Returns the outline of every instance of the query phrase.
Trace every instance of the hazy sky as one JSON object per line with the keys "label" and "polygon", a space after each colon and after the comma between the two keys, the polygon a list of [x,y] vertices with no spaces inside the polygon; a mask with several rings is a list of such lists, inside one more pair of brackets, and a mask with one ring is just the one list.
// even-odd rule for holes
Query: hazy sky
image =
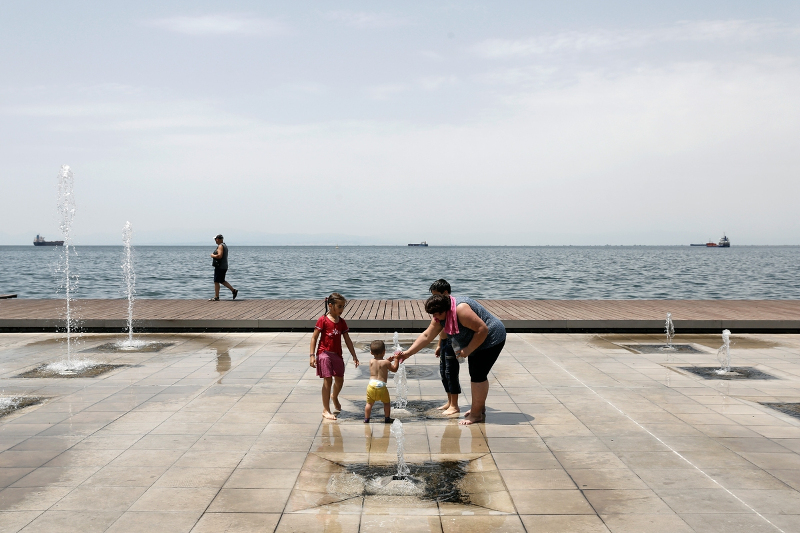
{"label": "hazy sky", "polygon": [[77,207],[74,232],[76,244],[121,243],[121,227],[130,220],[138,243],[207,243],[220,231],[230,244],[337,243],[403,244],[425,239],[432,244],[687,244],[728,234],[734,244],[800,244],[800,2],[533,2],[234,2],[27,2],[0,0],[0,181],[3,203],[0,213],[0,244],[28,244],[37,232],[57,239],[56,182],[61,163],[74,169]]}

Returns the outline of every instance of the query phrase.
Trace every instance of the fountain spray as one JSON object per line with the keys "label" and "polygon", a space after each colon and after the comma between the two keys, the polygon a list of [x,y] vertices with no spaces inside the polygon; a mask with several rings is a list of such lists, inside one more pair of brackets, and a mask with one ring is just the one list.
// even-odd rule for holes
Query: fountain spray
{"label": "fountain spray", "polygon": [[667,348],[670,349],[672,348],[672,340],[675,334],[675,330],[673,322],[671,313],[668,312],[666,316],[665,328],[665,332],[667,340]]}
{"label": "fountain spray", "polygon": [[407,373],[405,363],[400,363],[398,370],[394,377],[396,393],[395,409],[405,409],[408,403],[407,396],[408,392]]}
{"label": "fountain spray", "polygon": [[127,347],[134,347],[133,334],[133,308],[135,296],[135,273],[133,268],[132,259],[131,242],[133,230],[130,222],[126,221],[122,232],[124,247],[124,260],[121,266],[126,287],[128,303],[128,317],[127,319],[128,333]]}
{"label": "fountain spray", "polygon": [[404,431],[402,421],[395,419],[391,426],[390,433],[395,439],[397,444],[397,450],[398,466],[397,473],[394,477],[394,479],[403,480],[410,474],[410,470],[404,459]]}
{"label": "fountain spray", "polygon": [[731,372],[730,339],[731,331],[726,329],[722,333],[723,344],[719,349],[717,353],[717,357],[722,367],[716,371],[719,374],[725,374]]}
{"label": "fountain spray", "polygon": [[[394,377],[394,381],[396,389],[396,394],[395,409],[405,409],[407,406],[408,385],[407,380],[407,370],[404,362],[401,362],[398,369]],[[398,332],[395,332],[393,338],[393,353],[397,354],[403,350],[399,344],[399,337]]]}
{"label": "fountain spray", "polygon": [[57,207],[60,217],[60,230],[64,241],[63,250],[59,270],[63,272],[64,277],[63,288],[65,294],[66,310],[65,322],[66,336],[67,362],[71,362],[72,344],[72,332],[74,324],[71,306],[72,294],[77,287],[77,277],[70,272],[70,255],[75,252],[72,248],[72,226],[75,213],[74,183],[73,174],[68,165],[62,165],[58,177]]}

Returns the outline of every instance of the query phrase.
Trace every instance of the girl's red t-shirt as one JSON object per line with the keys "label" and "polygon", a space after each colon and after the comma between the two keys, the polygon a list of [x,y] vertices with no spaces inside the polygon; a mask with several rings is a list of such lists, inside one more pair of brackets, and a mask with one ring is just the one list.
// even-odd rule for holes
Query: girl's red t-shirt
{"label": "girl's red t-shirt", "polygon": [[317,351],[317,355],[324,351],[330,351],[342,356],[342,347],[341,338],[342,334],[350,331],[344,319],[340,317],[338,323],[332,321],[327,315],[323,315],[316,321],[315,329],[320,330],[320,339]]}

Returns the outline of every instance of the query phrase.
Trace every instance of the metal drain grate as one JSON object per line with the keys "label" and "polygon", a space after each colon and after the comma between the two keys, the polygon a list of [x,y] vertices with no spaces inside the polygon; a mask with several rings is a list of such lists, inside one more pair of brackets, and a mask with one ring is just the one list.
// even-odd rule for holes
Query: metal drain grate
{"label": "metal drain grate", "polygon": [[719,367],[693,367],[679,367],[680,369],[697,375],[705,379],[712,380],[766,380],[779,379],[777,377],[752,367],[732,367],[730,372],[723,374],[718,373]]}
{"label": "metal drain grate", "polygon": [[645,354],[663,354],[688,353],[706,353],[688,344],[674,344],[670,345],[662,344],[619,344],[623,347],[636,353]]}
{"label": "metal drain grate", "polygon": [[86,349],[82,350],[81,353],[145,353],[158,352],[165,348],[173,345],[175,343],[150,342],[140,347],[132,348],[125,348],[121,347],[115,342],[110,342]]}
{"label": "metal drain grate", "polygon": [[105,364],[97,364],[82,370],[75,371],[74,373],[59,373],[47,368],[47,365],[43,365],[15,376],[19,378],[59,378],[63,379],[82,378],[91,378],[99,376],[115,369],[129,365]]}
{"label": "metal drain grate", "polygon": [[800,403],[771,402],[759,402],[760,404],[765,406],[779,411],[790,416],[800,419]]}

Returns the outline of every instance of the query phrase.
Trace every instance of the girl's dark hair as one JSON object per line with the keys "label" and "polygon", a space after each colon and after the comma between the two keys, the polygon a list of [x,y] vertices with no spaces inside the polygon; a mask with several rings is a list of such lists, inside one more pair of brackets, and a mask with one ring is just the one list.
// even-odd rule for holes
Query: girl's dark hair
{"label": "girl's dark hair", "polygon": [[346,305],[347,301],[340,293],[334,292],[325,298],[325,312],[327,315],[329,305],[334,303],[338,301]]}
{"label": "girl's dark hair", "polygon": [[451,307],[451,297],[439,294],[430,296],[425,303],[425,309],[427,313],[431,314],[445,312],[449,311]]}
{"label": "girl's dark hair", "polygon": [[450,284],[444,279],[438,279],[432,283],[429,289],[430,293],[434,291],[441,293],[447,292],[448,294],[452,292]]}

